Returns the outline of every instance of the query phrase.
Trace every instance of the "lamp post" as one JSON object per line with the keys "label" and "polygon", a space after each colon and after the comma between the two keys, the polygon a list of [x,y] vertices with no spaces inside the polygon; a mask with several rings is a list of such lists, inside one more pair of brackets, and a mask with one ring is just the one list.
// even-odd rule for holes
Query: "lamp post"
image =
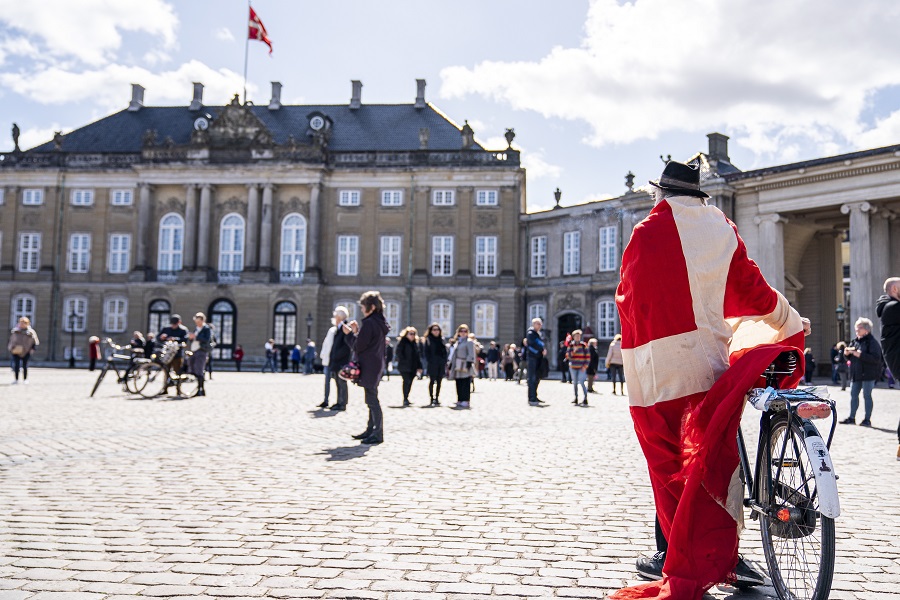
{"label": "lamp post", "polygon": [[75,324],[77,320],[77,314],[73,311],[69,316],[70,338],[70,349],[69,368],[75,368]]}
{"label": "lamp post", "polygon": [[309,312],[306,318],[307,332],[307,340],[311,340],[311,329],[313,322],[313,316]]}
{"label": "lamp post", "polygon": [[840,342],[844,340],[844,323],[846,315],[846,311],[842,304],[839,304],[836,309],[835,312],[838,325],[838,330]]}

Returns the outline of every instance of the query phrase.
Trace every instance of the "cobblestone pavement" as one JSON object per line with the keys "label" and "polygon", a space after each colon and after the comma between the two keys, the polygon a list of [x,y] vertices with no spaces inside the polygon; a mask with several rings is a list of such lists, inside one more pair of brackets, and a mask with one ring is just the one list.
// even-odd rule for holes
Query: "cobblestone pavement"
{"label": "cobblestone pavement", "polygon": [[[470,412],[449,410],[454,390],[445,388],[442,408],[422,408],[427,382],[414,383],[415,408],[401,409],[399,377],[382,384],[387,440],[382,446],[360,446],[349,437],[365,427],[361,389],[351,389],[350,409],[344,413],[318,412],[323,376],[217,373],[206,398],[139,400],[124,395],[112,381],[104,382],[95,398],[87,398],[95,374],[33,368],[31,385],[0,388],[0,600],[182,598],[371,598],[375,599],[598,598],[635,579],[634,558],[653,549],[652,503],[646,470],[623,399],[602,382],[588,409],[571,406],[571,388],[556,381],[541,384],[548,408],[527,407],[524,384],[478,381]],[[840,425],[832,453],[839,472],[843,514],[838,522],[838,562],[832,598],[867,599],[896,598],[900,584],[900,546],[895,541],[900,519],[900,464],[895,458],[900,391],[878,389],[873,429]],[[755,523],[749,520],[741,541],[745,557],[764,565]],[[709,598],[773,598],[769,586],[743,594],[725,586],[711,590]],[[846,417],[849,394],[832,387]],[[746,413],[745,430],[754,437],[754,414]]]}

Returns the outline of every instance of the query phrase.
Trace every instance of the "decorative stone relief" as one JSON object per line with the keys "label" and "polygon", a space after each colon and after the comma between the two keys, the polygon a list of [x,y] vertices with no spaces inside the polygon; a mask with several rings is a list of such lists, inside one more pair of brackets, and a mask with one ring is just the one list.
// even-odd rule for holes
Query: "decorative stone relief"
{"label": "decorative stone relief", "polygon": [[23,224],[27,226],[32,227],[39,225],[41,221],[41,215],[37,212],[30,211],[23,214],[22,220]]}
{"label": "decorative stone relief", "polygon": [[432,219],[432,223],[436,226],[441,227],[455,227],[455,220],[453,216],[449,215],[437,215]]}
{"label": "decorative stone relief", "polygon": [[478,214],[476,217],[476,226],[481,229],[491,228],[496,226],[498,221],[496,214]]}
{"label": "decorative stone relief", "polygon": [[243,208],[244,202],[236,196],[232,196],[222,203],[222,208],[228,212],[237,211]]}
{"label": "decorative stone relief", "polygon": [[185,202],[175,197],[171,197],[166,201],[165,206],[168,210],[177,212],[179,211],[183,213],[185,208]]}
{"label": "decorative stone relief", "polygon": [[582,300],[579,296],[569,293],[557,300],[557,311],[568,309],[580,309],[582,306]]}

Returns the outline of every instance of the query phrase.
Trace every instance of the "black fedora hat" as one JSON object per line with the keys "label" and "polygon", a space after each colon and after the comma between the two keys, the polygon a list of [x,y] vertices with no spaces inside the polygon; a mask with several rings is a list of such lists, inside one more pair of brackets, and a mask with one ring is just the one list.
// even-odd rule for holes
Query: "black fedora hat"
{"label": "black fedora hat", "polygon": [[658,180],[648,182],[652,185],[665,191],[676,193],[683,195],[709,199],[709,195],[700,190],[700,168],[675,161],[670,160],[666,164],[662,173]]}

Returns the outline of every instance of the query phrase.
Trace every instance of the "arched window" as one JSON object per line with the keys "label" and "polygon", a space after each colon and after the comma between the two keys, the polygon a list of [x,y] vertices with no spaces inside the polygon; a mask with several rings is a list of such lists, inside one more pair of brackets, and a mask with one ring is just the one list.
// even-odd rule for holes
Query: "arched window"
{"label": "arched window", "polygon": [[236,310],[234,304],[226,299],[219,299],[212,303],[209,310],[210,320],[217,343],[212,352],[212,358],[217,359],[231,360],[236,338]]}
{"label": "arched window", "polygon": [[473,328],[476,338],[483,339],[489,339],[496,338],[496,323],[497,303],[484,301],[475,304],[473,308]]}
{"label": "arched window", "polygon": [[112,333],[126,332],[127,322],[128,300],[122,296],[114,296],[106,299],[104,303],[104,331]]}
{"label": "arched window", "polygon": [[301,280],[305,269],[305,255],[307,231],[306,219],[301,214],[293,213],[286,216],[282,221],[281,242],[280,277],[282,281],[289,280]]}
{"label": "arched window", "polygon": [[166,300],[158,299],[150,302],[148,313],[148,328],[146,333],[150,333],[157,334],[161,329],[169,324],[169,320],[171,313],[171,304]]}
{"label": "arched window", "polygon": [[184,238],[184,219],[176,213],[169,213],[160,220],[158,247],[157,271],[163,274],[174,273],[182,270]]}
{"label": "arched window", "polygon": [[384,301],[384,315],[387,322],[390,326],[390,332],[393,334],[399,334],[402,328],[400,323],[402,322],[400,318],[401,312],[400,303],[395,301]]}
{"label": "arched window", "polygon": [[447,337],[452,336],[455,331],[455,326],[453,323],[453,306],[452,302],[445,300],[435,300],[430,305],[429,313],[430,315],[430,322],[438,324]]}
{"label": "arched window", "polygon": [[19,294],[13,297],[11,304],[10,319],[11,327],[15,327],[21,317],[25,317],[29,319],[33,328],[35,320],[35,311],[36,301],[34,296],[30,294]]}
{"label": "arched window", "polygon": [[610,300],[604,300],[597,303],[597,339],[611,339],[615,336],[616,322],[616,311],[615,302]]}
{"label": "arched window", "polygon": [[232,213],[223,218],[220,229],[220,238],[219,269],[220,273],[238,273],[243,270],[244,262],[244,220],[240,215]]}
{"label": "arched window", "polygon": [[274,326],[273,337],[277,345],[285,345],[294,346],[296,343],[297,307],[293,302],[287,301],[283,301],[276,304],[274,310]]}

